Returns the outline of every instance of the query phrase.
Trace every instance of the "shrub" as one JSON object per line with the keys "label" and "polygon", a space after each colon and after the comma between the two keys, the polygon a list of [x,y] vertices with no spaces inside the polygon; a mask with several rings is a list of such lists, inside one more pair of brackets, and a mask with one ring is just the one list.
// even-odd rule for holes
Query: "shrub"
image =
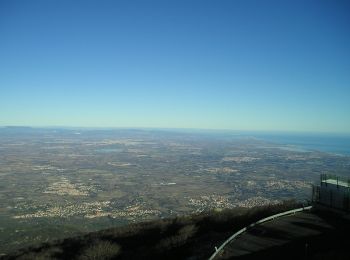
{"label": "shrub", "polygon": [[60,254],[62,252],[61,248],[54,246],[52,246],[48,248],[43,250],[38,250],[36,253],[33,249],[33,252],[31,252],[25,253],[17,258],[15,259],[22,260],[45,260],[56,259],[56,254]]}
{"label": "shrub", "polygon": [[86,248],[82,253],[78,259],[81,260],[100,260],[98,259],[104,260],[111,259],[119,255],[121,251],[119,246],[118,244],[114,244],[108,241],[98,241],[90,247]]}
{"label": "shrub", "polygon": [[164,250],[164,249],[168,250],[182,245],[186,243],[188,239],[192,237],[197,231],[198,229],[194,224],[190,224],[183,227],[179,229],[176,235],[166,238],[160,241],[156,247],[159,250]]}

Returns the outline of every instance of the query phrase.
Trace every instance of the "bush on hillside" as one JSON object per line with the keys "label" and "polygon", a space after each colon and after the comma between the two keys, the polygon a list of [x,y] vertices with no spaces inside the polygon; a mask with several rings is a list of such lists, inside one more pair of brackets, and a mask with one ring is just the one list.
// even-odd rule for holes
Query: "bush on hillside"
{"label": "bush on hillside", "polygon": [[112,243],[108,241],[96,241],[96,242],[85,249],[78,258],[80,260],[107,260],[112,259],[116,257],[120,254],[121,250],[120,251],[121,247],[117,244]]}

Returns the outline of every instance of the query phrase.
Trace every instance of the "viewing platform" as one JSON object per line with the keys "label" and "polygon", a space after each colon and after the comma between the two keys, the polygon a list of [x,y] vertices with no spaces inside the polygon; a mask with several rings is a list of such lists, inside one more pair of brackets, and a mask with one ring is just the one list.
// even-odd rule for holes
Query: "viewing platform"
{"label": "viewing platform", "polygon": [[322,174],[320,177],[320,185],[314,185],[312,188],[312,200],[313,204],[317,205],[321,205],[327,208],[332,209],[348,212],[350,211],[350,179],[334,175]]}

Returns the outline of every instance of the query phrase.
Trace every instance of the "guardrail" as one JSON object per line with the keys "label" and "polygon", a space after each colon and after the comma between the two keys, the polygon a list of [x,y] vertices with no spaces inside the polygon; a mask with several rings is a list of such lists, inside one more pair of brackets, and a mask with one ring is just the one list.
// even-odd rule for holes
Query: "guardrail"
{"label": "guardrail", "polygon": [[280,217],[289,215],[306,210],[310,210],[312,207],[313,206],[310,206],[301,208],[291,210],[273,215],[262,219],[247,226],[241,229],[235,233],[224,242],[219,248],[215,247],[215,251],[216,250],[213,255],[209,258],[209,260],[213,260],[220,252],[225,246],[238,236],[248,230],[248,229],[253,227],[259,224],[261,224],[268,221],[273,220]]}

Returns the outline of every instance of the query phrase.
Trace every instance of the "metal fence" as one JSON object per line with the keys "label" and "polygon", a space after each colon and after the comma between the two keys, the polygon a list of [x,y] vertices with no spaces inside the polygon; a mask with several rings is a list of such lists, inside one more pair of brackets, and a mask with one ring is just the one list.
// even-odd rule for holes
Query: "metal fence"
{"label": "metal fence", "polygon": [[321,181],[320,185],[312,185],[312,203],[319,204],[331,208],[348,212],[350,211],[350,179],[343,177],[338,176],[329,174],[321,174]]}
{"label": "metal fence", "polygon": [[320,177],[321,181],[321,185],[326,184],[327,184],[327,181],[334,180],[337,184],[342,183],[343,186],[348,187],[350,188],[350,179],[345,177],[339,176],[332,174],[321,174]]}

